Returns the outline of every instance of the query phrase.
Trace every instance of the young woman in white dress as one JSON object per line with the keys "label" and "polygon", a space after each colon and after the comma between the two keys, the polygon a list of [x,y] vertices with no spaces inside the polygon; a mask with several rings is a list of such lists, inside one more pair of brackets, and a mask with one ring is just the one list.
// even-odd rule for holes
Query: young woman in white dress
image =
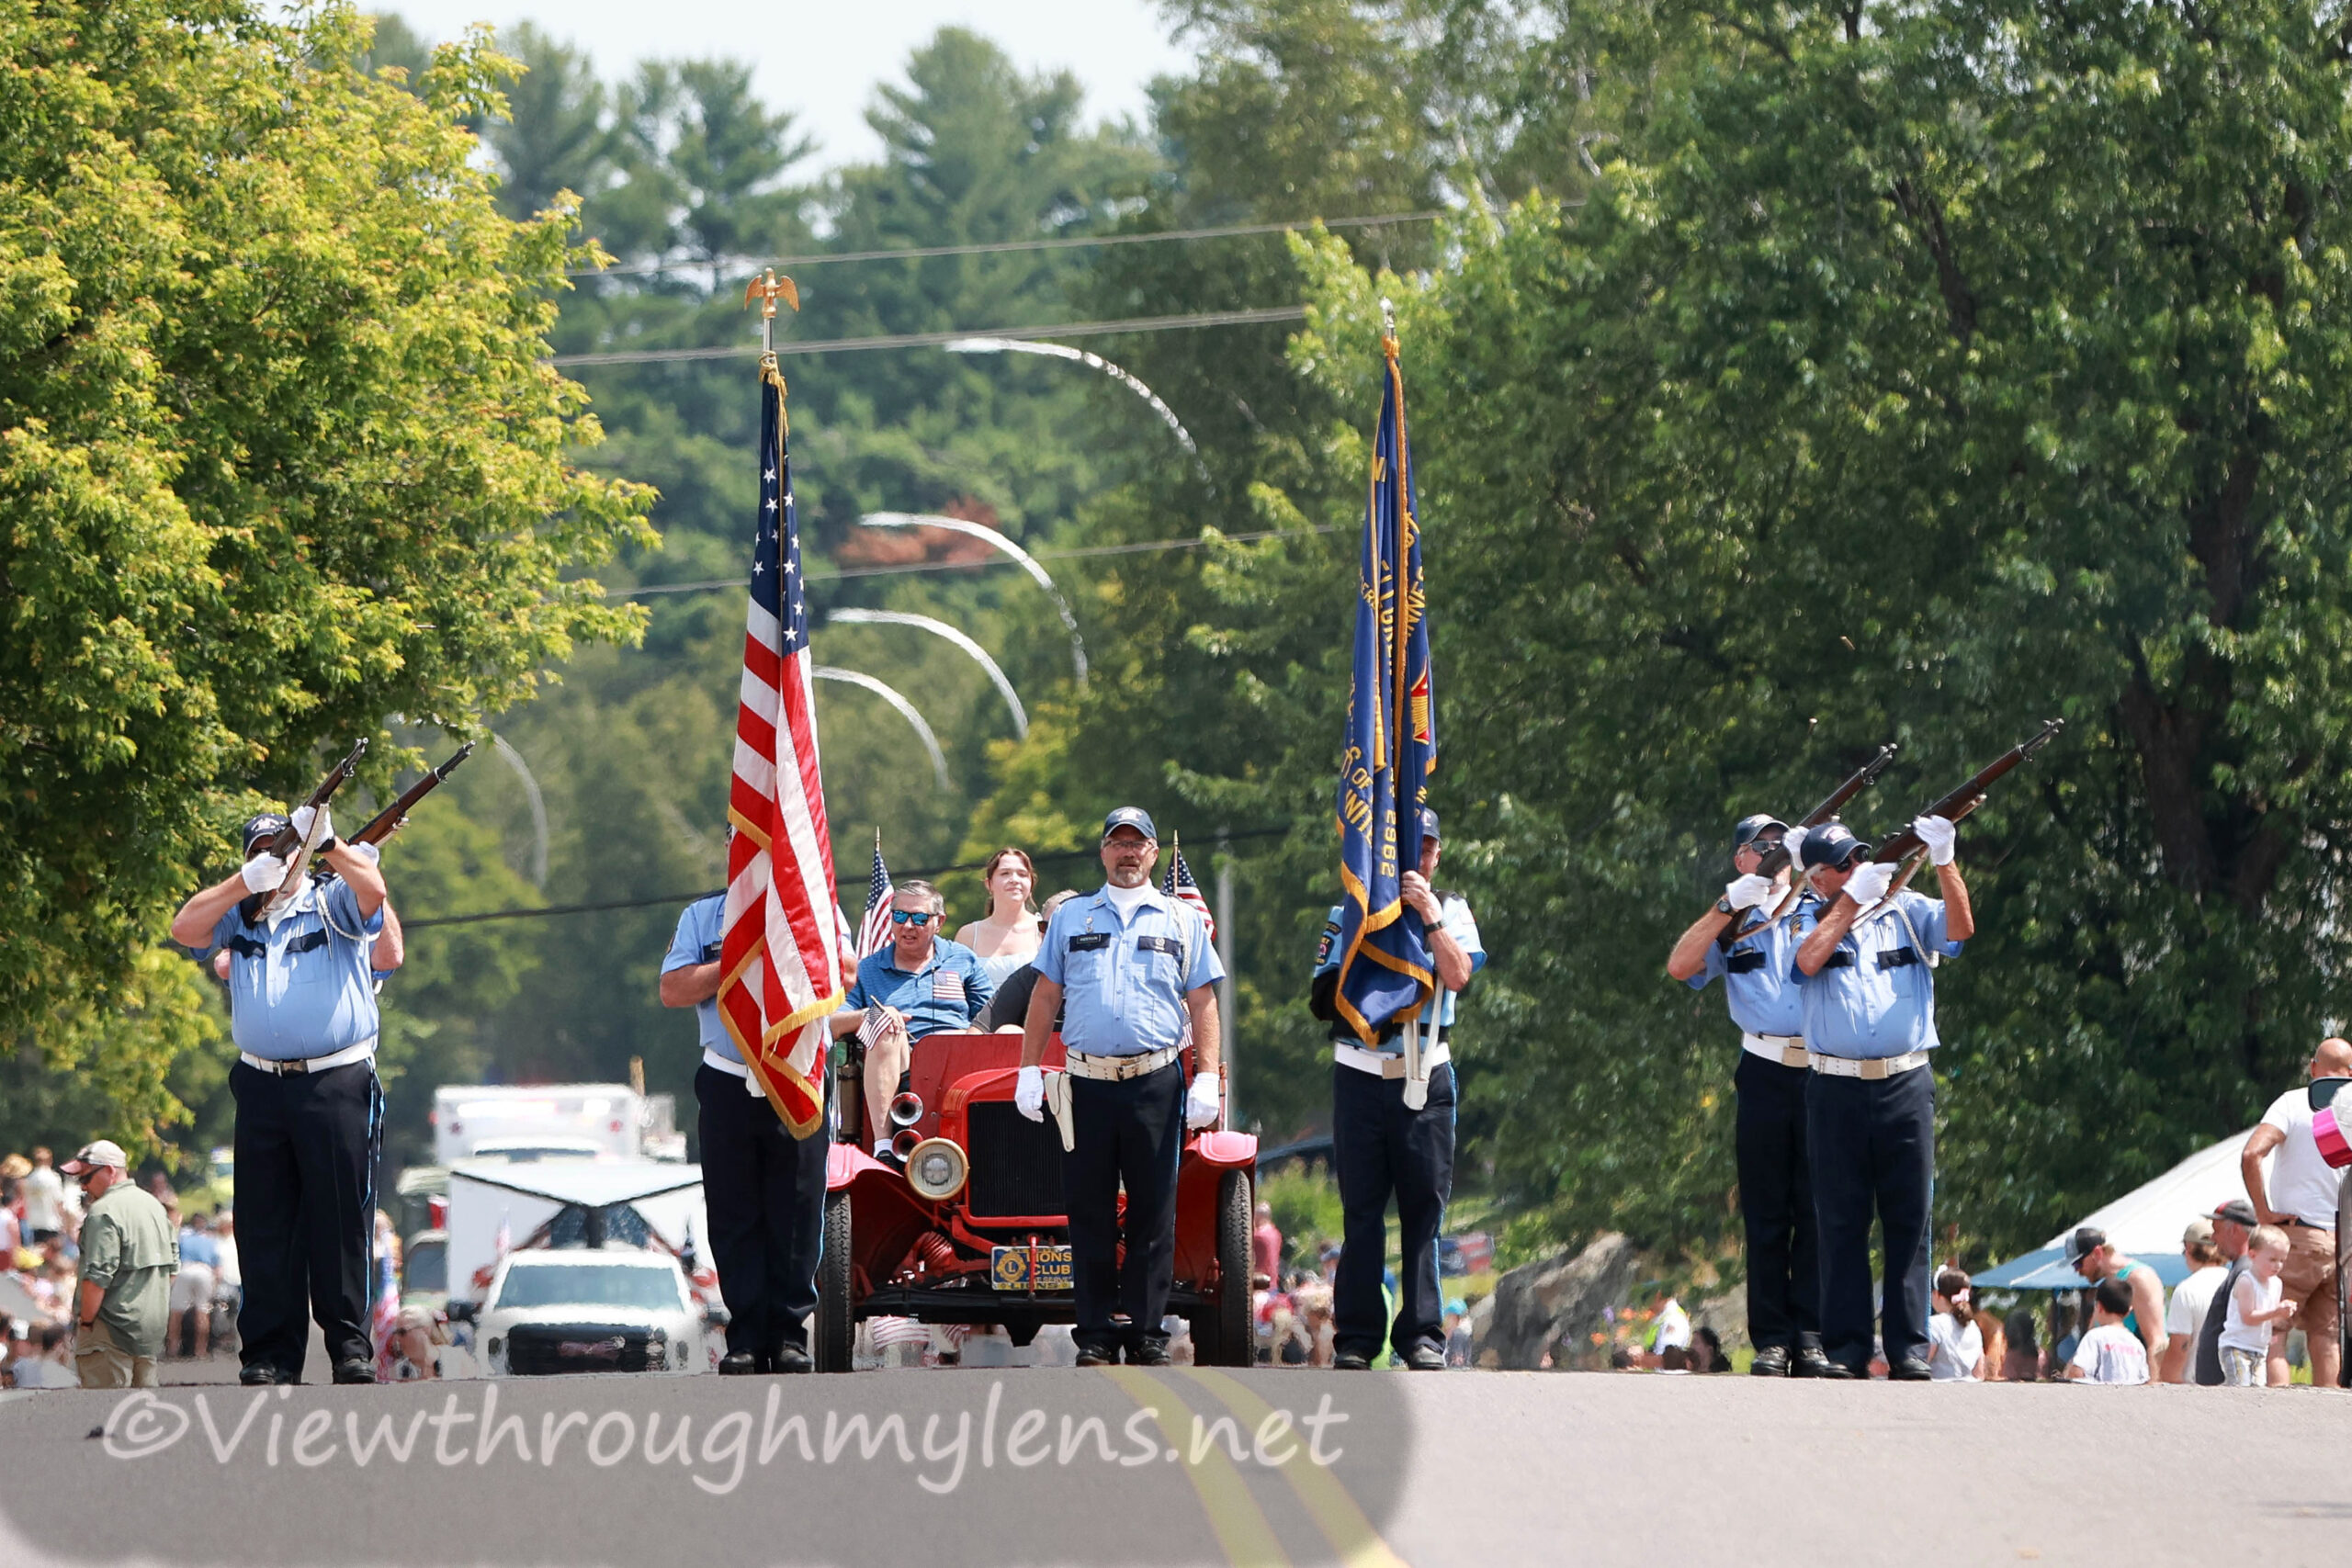
{"label": "young woman in white dress", "polygon": [[999,987],[1016,970],[1035,958],[1042,941],[1043,920],[1030,904],[1035,886],[1035,869],[1029,856],[1019,848],[1004,847],[989,856],[982,878],[991,901],[989,915],[963,926],[953,933],[953,940],[972,949],[994,987]]}

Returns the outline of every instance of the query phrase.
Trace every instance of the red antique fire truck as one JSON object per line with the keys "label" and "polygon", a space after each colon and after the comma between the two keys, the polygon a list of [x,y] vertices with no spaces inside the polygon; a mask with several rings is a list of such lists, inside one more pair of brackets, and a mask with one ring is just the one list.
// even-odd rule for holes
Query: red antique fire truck
{"label": "red antique fire truck", "polygon": [[[1017,1033],[937,1033],[912,1044],[909,1088],[873,1120],[893,1130],[894,1146],[907,1161],[903,1174],[872,1156],[852,1052],[842,1052],[838,1080],[843,1139],[831,1147],[814,1359],[820,1371],[849,1371],[858,1320],[888,1314],[934,1324],[1001,1325],[1014,1345],[1029,1345],[1042,1325],[1073,1321],[1069,1248],[1061,1185],[1062,1134],[1054,1116],[1030,1122],[1012,1103],[1022,1041]],[[1188,1317],[1199,1364],[1243,1367],[1252,1359],[1250,1245],[1256,1138],[1235,1131],[1188,1133],[1180,1165],[1171,1311]],[[1045,1058],[1048,1073],[1061,1068],[1063,1048],[1057,1035]]]}

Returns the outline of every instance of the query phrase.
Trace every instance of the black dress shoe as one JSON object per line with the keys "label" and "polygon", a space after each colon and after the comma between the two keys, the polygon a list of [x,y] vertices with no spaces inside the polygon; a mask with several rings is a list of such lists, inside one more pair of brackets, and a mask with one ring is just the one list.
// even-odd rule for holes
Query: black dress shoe
{"label": "black dress shoe", "polygon": [[1829,1370],[1836,1365],[1819,1347],[1799,1347],[1790,1374],[1795,1377],[1831,1377],[1838,1374]]}
{"label": "black dress shoe", "polygon": [[1788,1348],[1781,1346],[1764,1346],[1756,1350],[1749,1371],[1752,1376],[1782,1377],[1789,1375],[1791,1371],[1791,1355]]}
{"label": "black dress shoe", "polygon": [[813,1371],[813,1362],[806,1349],[798,1346],[787,1344],[778,1348],[770,1359],[770,1371],[785,1374],[808,1373]]}
{"label": "black dress shoe", "polygon": [[1890,1366],[1888,1376],[1891,1381],[1932,1381],[1933,1374],[1927,1359],[1914,1356],[1905,1358]]}
{"label": "black dress shoe", "polygon": [[333,1369],[332,1381],[336,1384],[371,1384],[377,1382],[374,1365],[367,1359],[354,1356],[346,1358],[335,1363]]}
{"label": "black dress shoe", "polygon": [[718,1371],[723,1375],[752,1375],[761,1371],[758,1359],[752,1351],[741,1350],[729,1352],[719,1359]]}
{"label": "black dress shoe", "polygon": [[1335,1356],[1333,1370],[1360,1371],[1369,1370],[1370,1359],[1363,1355],[1353,1352],[1340,1352]]}
{"label": "black dress shoe", "polygon": [[1417,1371],[1442,1371],[1446,1366],[1444,1353],[1436,1348],[1424,1344],[1415,1346],[1406,1357],[1406,1365],[1409,1370]]}
{"label": "black dress shoe", "polygon": [[1116,1351],[1096,1347],[1080,1347],[1076,1359],[1076,1365],[1080,1368],[1106,1367],[1118,1364]]}
{"label": "black dress shoe", "polygon": [[240,1384],[249,1386],[270,1386],[288,1383],[293,1381],[281,1369],[266,1364],[257,1363],[242,1368],[239,1378]]}
{"label": "black dress shoe", "polygon": [[1841,1381],[1868,1378],[1867,1371],[1859,1371],[1843,1362],[1824,1356],[1824,1364],[1809,1375],[1822,1378]]}
{"label": "black dress shoe", "polygon": [[1131,1351],[1128,1358],[1129,1364],[1146,1367],[1167,1367],[1172,1364],[1168,1346],[1165,1341],[1146,1340],[1140,1347]]}

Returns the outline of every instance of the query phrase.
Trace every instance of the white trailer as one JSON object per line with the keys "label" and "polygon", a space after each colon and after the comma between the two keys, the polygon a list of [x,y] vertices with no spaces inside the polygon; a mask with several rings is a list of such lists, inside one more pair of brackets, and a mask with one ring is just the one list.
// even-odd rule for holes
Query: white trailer
{"label": "white trailer", "polygon": [[435,1139],[435,1164],[447,1166],[473,1156],[501,1156],[513,1160],[594,1157],[636,1159],[642,1154],[647,1108],[645,1098],[621,1083],[526,1086],[442,1086],[436,1089],[431,1119]]}

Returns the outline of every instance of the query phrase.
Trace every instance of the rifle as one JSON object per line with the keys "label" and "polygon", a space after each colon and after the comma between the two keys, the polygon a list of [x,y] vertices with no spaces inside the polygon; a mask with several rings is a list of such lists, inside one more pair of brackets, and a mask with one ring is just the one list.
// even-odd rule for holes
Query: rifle
{"label": "rifle", "polygon": [[[1884,743],[1873,756],[1806,814],[1797,826],[1807,829],[1832,820],[1842,807],[1863,790],[1871,786],[1891,762],[1898,749],[1896,742]],[[1784,844],[1776,843],[1761,854],[1756,874],[1770,879],[1790,863],[1790,855]],[[1736,942],[1758,928],[1753,925],[1744,927],[1736,920],[1728,923],[1717,940],[1719,947],[1727,952]],[[1768,924],[1784,911],[1781,906],[1767,914],[1762,923]],[[1791,898],[1799,891],[1792,888]]]}
{"label": "rifle", "polygon": [[[2031,757],[2064,728],[2064,719],[2051,719],[2036,734],[2006,751],[1953,791],[1930,805],[1920,816],[1939,816],[1956,824],[1982,806],[1992,785]],[[1906,886],[1925,858],[1923,842],[1913,829],[1906,827],[1873,850],[1871,860],[1880,863],[1907,861],[1876,907],[1883,907]]]}
{"label": "rifle", "polygon": [[342,784],[356,773],[356,768],[369,743],[362,737],[302,804],[312,808],[311,825],[308,834],[298,833],[290,824],[255,849],[288,859],[285,877],[277,890],[268,896],[254,895],[243,902],[247,921],[254,924],[285,907],[300,893],[312,852],[322,835],[324,808]]}
{"label": "rifle", "polygon": [[[2007,750],[1953,791],[1933,803],[1920,816],[1938,816],[1956,823],[1977,809],[1986,797],[1992,785],[2030,758],[2064,728],[2064,719],[2051,719],[2035,735]],[[1899,861],[1924,847],[1917,833],[1907,827],[1874,849],[1871,858],[1878,863]]]}
{"label": "rifle", "polygon": [[474,743],[467,742],[446,762],[432,770],[390,805],[356,831],[347,836],[345,841],[351,843],[380,844],[404,825],[408,814],[467,759],[474,749]]}

